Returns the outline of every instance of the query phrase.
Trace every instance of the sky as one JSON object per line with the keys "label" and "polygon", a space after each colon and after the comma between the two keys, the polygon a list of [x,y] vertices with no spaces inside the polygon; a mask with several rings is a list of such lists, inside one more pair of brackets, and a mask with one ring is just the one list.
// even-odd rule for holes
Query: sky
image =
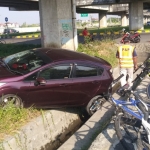
{"label": "sky", "polygon": [[22,25],[25,21],[28,24],[39,24],[40,20],[39,22],[40,18],[39,20],[39,11],[9,11],[9,8],[7,7],[0,7],[0,23],[5,23],[5,17],[9,18],[8,19],[8,22],[15,23],[19,23],[19,25]]}
{"label": "sky", "polygon": [[[0,7],[0,23],[7,23],[5,22],[5,18],[6,16],[8,18],[8,22],[13,23],[19,23],[17,24],[21,25],[26,22],[26,24],[38,24],[40,23],[39,12],[40,11],[9,11],[9,8],[7,7]],[[78,19],[85,20],[90,20],[91,16],[93,18],[98,18],[98,14],[88,14],[88,17],[81,17],[81,14],[76,14],[76,18]]]}

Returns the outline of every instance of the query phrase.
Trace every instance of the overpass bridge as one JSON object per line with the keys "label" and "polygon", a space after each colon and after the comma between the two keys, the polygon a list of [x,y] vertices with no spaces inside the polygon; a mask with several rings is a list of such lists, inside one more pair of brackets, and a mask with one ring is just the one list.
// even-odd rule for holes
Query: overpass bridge
{"label": "overpass bridge", "polygon": [[[129,25],[129,4],[114,4],[112,5],[101,5],[97,6],[99,5],[93,6],[77,6],[76,11],[78,13],[98,13],[99,15],[99,28],[107,27],[107,20],[106,15],[117,15],[121,17],[121,24],[122,26],[126,26]],[[144,6],[143,8],[143,23],[146,24],[149,19],[150,21],[150,9],[144,9]],[[102,20],[101,16],[104,17],[105,17],[101,22],[101,18]],[[146,6],[145,8],[147,8]]]}
{"label": "overpass bridge", "polygon": [[[76,16],[76,12],[82,11],[83,13],[83,6],[90,6],[109,5],[109,10],[99,10],[99,17],[100,27],[105,27],[107,26],[106,19],[106,14],[109,13],[114,13],[114,9],[116,12],[116,10],[121,14],[122,18],[122,25],[127,25],[127,14],[126,8],[124,12],[124,10],[118,10],[121,8],[120,5],[124,5],[128,4],[129,16],[129,26],[130,30],[142,30],[143,28],[143,9],[147,9],[150,8],[150,0],[96,0],[0,0],[0,6],[3,7],[9,7],[9,10],[19,10],[17,11],[26,10],[39,10],[40,16],[41,31],[42,41],[42,46],[46,47],[53,43],[57,44],[58,45],[63,48],[67,48],[71,49],[76,50],[78,45],[77,41]],[[86,10],[84,7],[84,11],[86,11],[87,7]]]}

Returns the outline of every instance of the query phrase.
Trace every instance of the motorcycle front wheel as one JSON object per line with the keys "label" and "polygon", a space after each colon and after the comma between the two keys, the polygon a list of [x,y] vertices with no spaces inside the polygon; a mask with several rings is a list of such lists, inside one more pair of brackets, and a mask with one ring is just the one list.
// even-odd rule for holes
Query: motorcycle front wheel
{"label": "motorcycle front wheel", "polygon": [[134,39],[135,43],[140,43],[140,38],[138,37]]}

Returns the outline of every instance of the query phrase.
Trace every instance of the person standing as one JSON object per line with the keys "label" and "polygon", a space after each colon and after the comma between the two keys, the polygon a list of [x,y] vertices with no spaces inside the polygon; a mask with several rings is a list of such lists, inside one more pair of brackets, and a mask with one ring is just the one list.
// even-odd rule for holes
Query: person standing
{"label": "person standing", "polygon": [[[130,45],[130,41],[128,40],[127,39],[124,43],[124,45],[119,46],[116,54],[116,58],[118,58],[119,62],[120,71],[120,75],[123,74],[125,75],[121,78],[121,86],[125,86],[123,85],[128,84],[130,89],[131,85],[132,87],[133,75],[133,71],[137,69],[138,65],[137,67],[137,55],[135,47]],[[128,74],[128,78],[127,76]]]}
{"label": "person standing", "polygon": [[82,33],[84,37],[84,41],[88,40],[88,39],[92,41],[93,41],[93,36],[91,35],[90,34],[87,29],[86,26],[83,31],[82,32]]}
{"label": "person standing", "polygon": [[82,32],[83,36],[88,36],[88,34],[89,34],[87,29],[86,26]]}

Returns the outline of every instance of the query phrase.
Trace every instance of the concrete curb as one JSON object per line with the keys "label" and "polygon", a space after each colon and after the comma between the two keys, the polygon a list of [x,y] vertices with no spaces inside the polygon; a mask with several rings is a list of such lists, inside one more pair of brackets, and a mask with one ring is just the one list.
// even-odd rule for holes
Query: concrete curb
{"label": "concrete curb", "polygon": [[101,110],[97,111],[86,123],[65,142],[62,146],[57,149],[60,150],[87,150],[88,148],[99,133],[107,126],[111,119],[115,109],[114,105],[113,107],[109,102],[106,102],[103,106]]}
{"label": "concrete curb", "polygon": [[[19,38],[41,38],[41,37],[40,33],[39,35],[22,35],[18,36],[8,35],[0,35],[1,40],[2,39],[6,39]],[[110,36],[114,35],[121,36],[124,34],[119,32],[114,32],[112,33],[108,31],[107,33],[103,32],[97,33],[90,33],[91,35],[98,36],[96,35],[105,36],[106,35],[108,36],[112,35]],[[138,30],[137,32],[142,34],[143,33],[150,33],[150,30]],[[76,34],[79,36],[83,36],[83,34],[81,33]],[[129,31],[132,33],[134,33],[134,31]]]}
{"label": "concrete curb", "polygon": [[[118,35],[122,36],[124,34],[122,33],[115,31],[117,32],[111,32],[109,31],[107,32],[93,33],[88,34],[91,35],[89,34],[94,35],[100,35],[104,36],[105,35]],[[150,30],[146,29],[148,30],[138,30],[137,32],[142,34],[143,33],[150,33]],[[82,33],[78,33],[79,36],[83,36],[83,34]],[[134,33],[136,31],[129,31],[130,33]]]}

